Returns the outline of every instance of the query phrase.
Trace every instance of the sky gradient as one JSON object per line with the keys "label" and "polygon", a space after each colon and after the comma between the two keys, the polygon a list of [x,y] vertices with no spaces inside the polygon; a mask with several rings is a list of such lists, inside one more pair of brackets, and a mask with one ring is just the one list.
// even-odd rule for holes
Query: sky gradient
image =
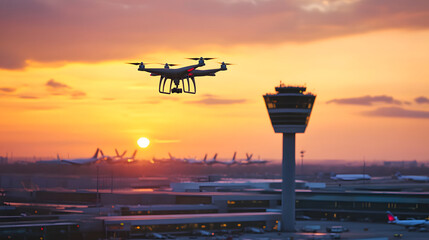
{"label": "sky gradient", "polygon": [[[318,94],[306,134],[297,134],[297,151],[306,150],[306,159],[335,159],[379,161],[384,160],[408,160],[429,161],[429,43],[429,0],[381,0],[222,0],[144,1],[138,0],[54,1],[50,0],[24,1],[5,0],[0,3],[0,112],[0,155],[13,152],[15,156],[55,156],[76,157],[91,156],[98,146],[111,156],[116,148],[130,151],[138,147],[136,142],[139,137],[149,137],[152,145],[138,153],[138,158],[163,157],[169,152],[177,156],[202,158],[206,152],[212,155],[217,152],[221,158],[231,158],[235,150],[242,159],[246,152],[268,159],[281,159],[281,135],[274,133],[262,98],[263,94],[273,91],[280,81],[294,85],[306,85],[309,91]],[[237,64],[213,77],[197,77],[197,95],[160,95],[157,88],[159,79],[123,63],[137,61],[178,63],[184,66],[194,63],[185,57],[212,57]],[[207,61],[207,68],[219,67],[217,60]]]}

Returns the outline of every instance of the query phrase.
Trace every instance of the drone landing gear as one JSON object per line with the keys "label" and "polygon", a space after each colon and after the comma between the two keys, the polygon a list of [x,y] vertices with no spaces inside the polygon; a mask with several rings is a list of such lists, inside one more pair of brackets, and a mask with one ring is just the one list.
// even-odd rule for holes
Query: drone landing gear
{"label": "drone landing gear", "polygon": [[159,93],[166,94],[170,94],[172,91],[172,84],[173,82],[170,78],[170,82],[169,86],[170,85],[167,92],[166,88],[165,90],[165,85],[168,79],[163,77],[164,76],[161,76],[159,84]]}
{"label": "drone landing gear", "polygon": [[[197,93],[196,92],[196,86],[194,77],[191,77],[192,82],[192,86],[190,83],[190,79],[189,78],[183,79],[182,80],[183,91],[186,93],[193,94]],[[187,89],[185,86],[185,79],[187,83]],[[191,89],[192,87],[192,91]]]}
{"label": "drone landing gear", "polygon": [[[165,78],[161,76],[161,78],[159,84],[159,93],[165,94],[178,93],[184,93],[195,94],[196,92],[195,78],[191,77],[192,85],[189,78],[183,79],[173,79],[175,80]],[[169,88],[167,85],[167,89],[165,86],[168,80],[170,81]],[[180,81],[182,84],[182,88],[179,88]],[[172,85],[174,81],[175,87],[172,86]],[[187,84],[185,86],[185,79]]]}

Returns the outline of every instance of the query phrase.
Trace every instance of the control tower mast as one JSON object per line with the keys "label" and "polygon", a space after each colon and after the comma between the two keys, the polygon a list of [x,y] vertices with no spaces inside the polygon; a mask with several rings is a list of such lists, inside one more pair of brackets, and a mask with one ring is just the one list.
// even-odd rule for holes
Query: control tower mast
{"label": "control tower mast", "polygon": [[282,170],[282,219],[280,229],[283,232],[295,232],[295,133],[304,133],[309,121],[311,112],[315,101],[316,95],[309,93],[304,93],[307,87],[301,86],[286,86],[282,83],[275,89],[277,93],[272,94],[268,93],[263,96],[273,128],[276,133],[283,133],[283,147]]}

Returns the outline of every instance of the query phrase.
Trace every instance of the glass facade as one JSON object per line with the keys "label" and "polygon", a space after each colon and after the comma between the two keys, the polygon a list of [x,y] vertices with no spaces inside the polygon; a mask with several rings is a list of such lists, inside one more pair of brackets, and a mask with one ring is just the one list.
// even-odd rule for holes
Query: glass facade
{"label": "glass facade", "polygon": [[270,113],[270,117],[273,125],[307,125],[309,120],[309,113]]}
{"label": "glass facade", "polygon": [[79,231],[79,225],[75,224],[65,225],[67,224],[61,225],[53,225],[31,224],[35,226],[21,226],[17,225],[13,226],[9,226],[6,228],[0,228],[0,239],[65,239],[63,240],[72,239],[77,239],[75,240],[83,239]]}
{"label": "glass facade", "polygon": [[212,197],[210,196],[176,196],[176,204],[212,204]]}
{"label": "glass facade", "polygon": [[266,105],[268,109],[311,109],[313,105],[315,99],[315,95],[304,95],[298,96],[294,95],[288,96],[290,95],[265,95],[264,98]]}
{"label": "glass facade", "polygon": [[135,215],[163,215],[182,214],[201,214],[214,213],[218,213],[218,210],[214,209],[191,210],[150,210],[152,211],[146,210],[130,210],[126,208],[122,208],[121,210],[121,214],[122,216]]}
{"label": "glass facade", "polygon": [[228,200],[227,203],[228,208],[268,208],[269,206],[269,200]]}
{"label": "glass facade", "polygon": [[265,228],[266,224],[265,221],[242,221],[240,222],[216,222],[212,223],[208,222],[204,223],[199,223],[177,224],[170,224],[148,225],[140,225],[131,227],[131,234],[141,233],[158,232],[192,232],[192,230],[198,230],[196,229],[211,231],[217,231],[225,229],[228,230],[238,229],[242,229],[246,227],[254,227]]}

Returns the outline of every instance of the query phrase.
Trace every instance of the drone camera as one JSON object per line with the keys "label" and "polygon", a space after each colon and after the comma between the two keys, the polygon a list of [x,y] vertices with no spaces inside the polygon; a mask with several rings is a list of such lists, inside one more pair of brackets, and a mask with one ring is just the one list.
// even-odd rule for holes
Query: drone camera
{"label": "drone camera", "polygon": [[142,71],[146,68],[145,67],[143,63],[142,61],[139,65],[139,66],[138,70],[141,71]]}
{"label": "drone camera", "polygon": [[172,88],[172,91],[170,92],[175,93],[182,93],[182,89],[178,88]]}
{"label": "drone camera", "polygon": [[227,69],[226,65],[223,61],[221,65],[221,70],[227,70]]}

